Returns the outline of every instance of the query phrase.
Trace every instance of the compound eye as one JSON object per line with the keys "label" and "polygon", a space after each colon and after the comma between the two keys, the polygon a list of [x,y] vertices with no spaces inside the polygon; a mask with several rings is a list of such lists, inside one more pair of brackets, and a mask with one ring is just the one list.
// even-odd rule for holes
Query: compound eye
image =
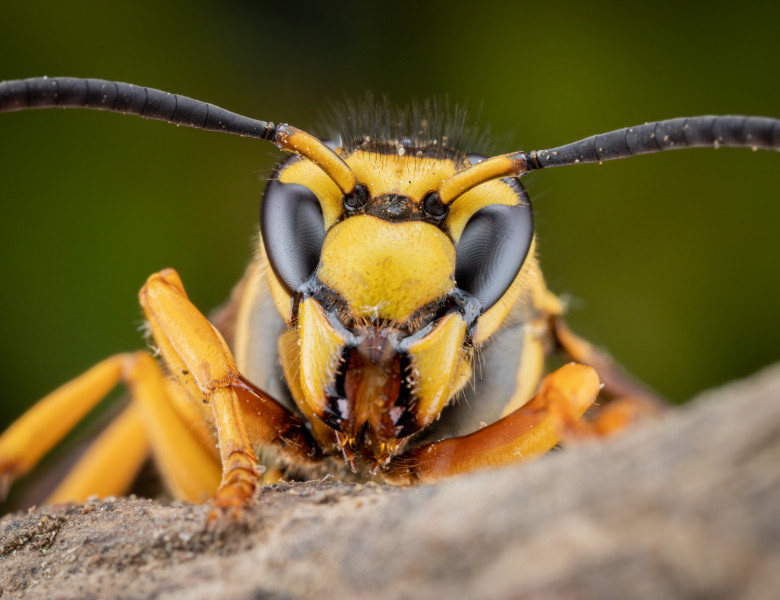
{"label": "compound eye", "polygon": [[290,183],[282,183],[273,178],[266,187],[261,207],[261,234],[270,265],[278,280],[290,295],[294,295],[302,285],[313,276],[319,264],[321,250],[325,234],[323,217],[320,202],[312,191],[302,185]]}
{"label": "compound eye", "polygon": [[503,179],[512,186],[520,201],[519,205],[490,205],[476,212],[468,222],[458,243],[455,271],[456,286],[475,297],[480,303],[483,310],[487,310],[505,294],[521,269],[530,248],[533,236],[533,218],[531,206],[526,192],[516,179]]}

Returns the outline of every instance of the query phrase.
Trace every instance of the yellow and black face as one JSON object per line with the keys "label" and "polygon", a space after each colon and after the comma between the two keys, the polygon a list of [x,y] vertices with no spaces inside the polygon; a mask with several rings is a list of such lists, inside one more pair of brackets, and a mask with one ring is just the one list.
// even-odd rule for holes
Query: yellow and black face
{"label": "yellow and black face", "polygon": [[398,140],[377,142],[365,138],[331,147],[348,164],[362,189],[360,195],[345,196],[331,178],[311,160],[295,155],[279,164],[265,191],[261,213],[263,249],[271,268],[267,274],[274,302],[291,329],[279,341],[287,382],[303,414],[334,429],[348,459],[356,447],[367,453],[370,461],[381,464],[399,451],[408,437],[436,420],[447,403],[471,377],[473,351],[495,332],[519,297],[526,259],[533,250],[533,214],[525,191],[516,178],[493,179],[474,187],[445,208],[432,193],[446,179],[485,158],[443,148],[440,141]]}

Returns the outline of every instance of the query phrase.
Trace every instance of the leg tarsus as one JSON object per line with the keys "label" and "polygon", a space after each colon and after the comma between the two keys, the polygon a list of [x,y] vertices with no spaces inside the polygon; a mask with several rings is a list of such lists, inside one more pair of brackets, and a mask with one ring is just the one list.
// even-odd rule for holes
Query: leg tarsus
{"label": "leg tarsus", "polygon": [[232,523],[240,521],[244,513],[244,509],[251,504],[261,489],[262,475],[266,469],[242,453],[235,453],[228,458],[230,465],[225,468],[220,486],[216,493],[209,502],[208,523],[214,523],[226,520]]}
{"label": "leg tarsus", "polygon": [[239,401],[235,391],[229,386],[214,391],[209,397],[220,442],[219,446],[222,465],[222,476],[219,488],[212,502],[213,506],[236,506],[250,503],[259,487],[263,469],[260,464],[253,447],[249,440],[243,423]]}
{"label": "leg tarsus", "polygon": [[253,468],[249,469],[234,467],[224,478],[219,488],[209,503],[215,508],[226,508],[243,506],[249,503],[255,496],[260,489],[261,473],[264,469],[257,469]]}
{"label": "leg tarsus", "polygon": [[659,409],[657,404],[642,397],[625,397],[612,400],[594,414],[591,418],[581,420],[573,424],[569,424],[562,434],[563,441],[574,441],[585,438],[596,437],[603,437],[617,433],[637,423],[659,419],[665,411]]}
{"label": "leg tarsus", "polygon": [[597,372],[604,385],[604,392],[610,398],[614,399],[631,397],[659,414],[669,408],[668,402],[655,392],[632,376],[619,364],[605,352],[596,348],[589,342],[573,333],[566,323],[558,316],[552,316],[551,321],[551,328],[556,342],[569,359],[593,367]]}

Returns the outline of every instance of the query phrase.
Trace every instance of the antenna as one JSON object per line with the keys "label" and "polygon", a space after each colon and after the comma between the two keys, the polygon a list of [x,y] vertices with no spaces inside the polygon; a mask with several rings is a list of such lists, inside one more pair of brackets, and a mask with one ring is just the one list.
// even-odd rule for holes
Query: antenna
{"label": "antenna", "polygon": [[227,133],[269,141],[286,150],[296,152],[313,161],[335,182],[346,196],[354,194],[357,181],[355,175],[341,157],[316,138],[291,126],[249,118],[205,102],[151,88],[99,79],[88,79],[65,77],[43,77],[0,82],[0,112],[50,108],[80,108],[134,115],[197,129]]}

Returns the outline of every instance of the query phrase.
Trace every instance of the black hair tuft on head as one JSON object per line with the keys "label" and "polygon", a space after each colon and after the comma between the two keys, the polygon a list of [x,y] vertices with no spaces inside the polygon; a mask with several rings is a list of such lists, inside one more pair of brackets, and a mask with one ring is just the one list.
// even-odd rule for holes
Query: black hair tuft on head
{"label": "black hair tuft on head", "polygon": [[468,153],[488,153],[489,128],[477,126],[477,118],[470,122],[466,107],[450,103],[446,97],[411,102],[404,105],[396,105],[385,96],[378,98],[368,91],[363,97],[357,100],[346,99],[340,103],[331,102],[326,120],[326,130],[332,140],[342,147],[346,153],[363,150],[386,154],[407,154],[419,157],[464,159]]}

